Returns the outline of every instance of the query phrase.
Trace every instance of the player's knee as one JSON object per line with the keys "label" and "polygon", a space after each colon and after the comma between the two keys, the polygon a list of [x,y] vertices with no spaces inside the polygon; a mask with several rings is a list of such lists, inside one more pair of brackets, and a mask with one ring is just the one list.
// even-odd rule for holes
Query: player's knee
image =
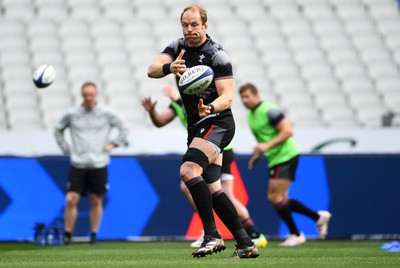
{"label": "player's knee", "polygon": [[182,164],[180,168],[180,176],[183,182],[187,182],[189,180],[194,177],[200,176],[202,173],[202,168],[197,165],[196,163],[190,162],[186,162]]}
{"label": "player's knee", "polygon": [[268,201],[274,205],[280,203],[282,200],[281,196],[276,192],[269,192],[267,196],[268,200]]}
{"label": "player's knee", "polygon": [[66,202],[65,206],[69,208],[75,207],[77,205],[76,202],[71,201],[73,200],[67,199],[66,198]]}
{"label": "player's knee", "polygon": [[67,206],[71,207],[76,206],[79,200],[79,196],[78,194],[69,192],[66,196],[66,206]]}
{"label": "player's knee", "polygon": [[186,181],[196,176],[197,176],[201,175],[202,171],[209,165],[209,161],[207,156],[200,150],[196,148],[189,148],[183,157],[182,164],[180,170],[180,175],[183,181]]}
{"label": "player's knee", "polygon": [[91,204],[93,207],[96,206],[101,206],[102,204],[102,198],[101,196],[96,194],[92,194],[91,197]]}
{"label": "player's knee", "polygon": [[210,164],[204,171],[202,177],[203,175],[203,179],[207,182],[205,183],[209,184],[213,183],[219,180],[221,173],[221,166],[213,164]]}

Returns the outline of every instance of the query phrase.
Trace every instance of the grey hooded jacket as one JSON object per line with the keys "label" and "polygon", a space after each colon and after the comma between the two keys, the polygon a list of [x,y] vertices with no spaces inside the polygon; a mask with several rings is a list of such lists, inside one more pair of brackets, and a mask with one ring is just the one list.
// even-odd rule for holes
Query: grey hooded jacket
{"label": "grey hooded jacket", "polygon": [[[105,149],[106,144],[111,143],[117,146],[124,146],[128,145],[128,128],[121,116],[104,104],[98,103],[92,110],[88,110],[82,105],[68,109],[62,117],[55,127],[54,134],[57,142],[64,153],[70,153],[72,166],[83,169],[102,168],[108,165],[110,160],[109,153]],[[69,128],[72,141],[72,147],[70,147],[65,138],[64,131]],[[113,128],[118,129],[118,134],[116,138],[110,139],[110,133]]]}

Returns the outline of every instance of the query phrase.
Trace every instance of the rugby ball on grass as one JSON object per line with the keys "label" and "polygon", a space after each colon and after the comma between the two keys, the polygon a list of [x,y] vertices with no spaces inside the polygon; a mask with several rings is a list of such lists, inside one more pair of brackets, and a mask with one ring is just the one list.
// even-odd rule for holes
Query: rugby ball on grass
{"label": "rugby ball on grass", "polygon": [[53,66],[45,64],[44,64],[34,71],[33,76],[33,81],[37,88],[43,88],[47,87],[54,82],[55,78],[56,78],[56,74]]}
{"label": "rugby ball on grass", "polygon": [[178,85],[180,91],[186,94],[196,94],[201,92],[207,88],[211,83],[213,79],[214,75],[212,68],[206,65],[197,65],[185,71],[181,76],[179,80]]}

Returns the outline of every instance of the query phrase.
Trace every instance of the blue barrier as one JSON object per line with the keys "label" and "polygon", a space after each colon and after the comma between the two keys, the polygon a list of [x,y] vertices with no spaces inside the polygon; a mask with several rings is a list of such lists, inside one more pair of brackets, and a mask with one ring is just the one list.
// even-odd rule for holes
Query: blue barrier
{"label": "blue barrier", "polygon": [[[357,234],[371,235],[380,234],[400,234],[400,211],[397,206],[400,202],[400,170],[396,167],[400,161],[400,155],[301,155],[297,176],[289,196],[300,200],[313,209],[329,209],[333,215],[330,227],[329,238],[348,238]],[[179,189],[179,167],[181,160],[180,155],[163,155],[161,156],[113,156],[109,171],[110,189],[104,199],[104,214],[98,235],[98,239],[124,239],[141,236],[164,237],[184,237],[191,223],[193,211]],[[34,228],[36,223],[52,224],[63,220],[64,196],[69,165],[69,157],[59,156],[33,158],[0,157],[0,241],[25,241],[34,239]],[[270,236],[284,236],[287,231],[266,199],[268,169],[264,158],[251,172],[247,168],[248,155],[237,155],[236,161],[249,198],[248,209],[261,231]],[[79,205],[79,215],[74,234],[76,236],[87,236],[89,232],[89,200],[84,196]],[[316,235],[315,223],[300,215],[294,215],[300,228],[307,236],[312,237]]]}

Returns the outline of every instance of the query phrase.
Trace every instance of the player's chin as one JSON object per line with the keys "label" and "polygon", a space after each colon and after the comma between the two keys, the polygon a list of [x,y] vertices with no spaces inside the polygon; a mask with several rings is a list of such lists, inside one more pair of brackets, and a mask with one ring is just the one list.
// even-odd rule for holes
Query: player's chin
{"label": "player's chin", "polygon": [[199,37],[196,35],[190,34],[192,35],[185,35],[185,39],[188,41],[193,42],[195,42],[199,40]]}
{"label": "player's chin", "polygon": [[185,38],[197,38],[198,36],[199,35],[193,33],[191,34],[184,34]]}

